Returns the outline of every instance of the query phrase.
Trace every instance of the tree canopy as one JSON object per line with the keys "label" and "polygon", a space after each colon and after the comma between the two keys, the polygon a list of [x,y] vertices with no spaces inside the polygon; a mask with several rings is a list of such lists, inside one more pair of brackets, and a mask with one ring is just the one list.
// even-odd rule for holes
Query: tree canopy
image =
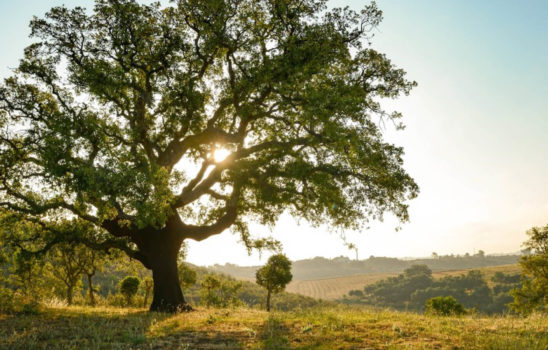
{"label": "tree canopy", "polygon": [[513,310],[526,314],[536,311],[548,311],[548,225],[541,227],[534,227],[526,232],[530,238],[523,244],[529,253],[520,259],[520,264],[523,270],[522,281],[522,287],[512,291],[512,296],[515,298],[511,306]]}
{"label": "tree canopy", "polygon": [[324,224],[345,228],[358,228],[364,223],[389,211],[402,221],[408,220],[407,200],[417,195],[418,187],[403,168],[402,149],[384,141],[381,124],[391,120],[399,127],[400,113],[384,111],[380,100],[407,94],[416,83],[406,80],[404,71],[395,67],[388,58],[367,45],[371,29],[379,24],[383,15],[374,3],[357,12],[339,8],[327,10],[325,0],[178,0],[165,7],[159,3],[141,4],[133,0],[96,0],[94,9],[54,7],[44,17],[31,20],[33,44],[26,48],[18,69],[0,87],[0,206],[8,216],[23,220],[37,232],[32,241],[42,250],[69,237],[93,235],[81,241],[97,249],[119,248],[153,270],[155,283],[154,309],[169,308],[183,300],[177,281],[176,256],[184,239],[202,240],[232,227],[250,249],[272,246],[274,241],[252,239],[246,224],[251,221],[272,225],[284,211],[315,224]]}

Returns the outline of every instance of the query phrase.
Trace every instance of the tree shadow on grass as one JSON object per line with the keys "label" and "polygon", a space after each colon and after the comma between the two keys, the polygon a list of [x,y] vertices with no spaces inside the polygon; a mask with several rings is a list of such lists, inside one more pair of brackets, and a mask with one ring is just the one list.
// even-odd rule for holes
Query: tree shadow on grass
{"label": "tree shadow on grass", "polygon": [[225,324],[222,315],[216,314],[217,316],[211,314],[203,320],[210,326],[205,326],[199,330],[194,330],[177,328],[176,322],[166,321],[160,327],[160,333],[165,336],[156,337],[154,343],[162,347],[157,348],[175,349],[246,349],[250,348],[257,349],[274,349],[279,350],[290,349],[289,329],[284,323],[281,317],[274,315],[270,315],[266,321],[254,324],[247,324],[248,328],[242,324],[234,325],[229,322]]}
{"label": "tree shadow on grass", "polygon": [[188,323],[182,322],[181,316],[161,313],[154,313],[137,309],[75,308],[52,308],[35,315],[0,316],[0,349],[155,349],[246,349],[250,347],[264,349],[290,349],[289,330],[280,316],[270,315],[266,321],[253,324],[225,323],[223,313],[214,315],[205,313],[202,318],[193,315]]}
{"label": "tree shadow on grass", "polygon": [[285,349],[290,349],[289,328],[284,324],[282,318],[277,316],[271,315],[263,325],[260,334],[262,349],[274,349],[278,350]]}
{"label": "tree shadow on grass", "polygon": [[[244,344],[253,339],[254,335],[244,330],[224,330],[220,331],[184,329],[178,327],[178,315],[159,313],[153,313],[143,310],[84,308],[59,308],[47,309],[37,314],[31,315],[0,315],[0,350],[9,349],[167,349],[245,349]],[[161,334],[156,334],[150,330],[161,327]]]}
{"label": "tree shadow on grass", "polygon": [[173,349],[204,350],[221,349],[225,350],[232,349],[244,349],[248,348],[244,345],[249,338],[247,335],[242,332],[227,332],[185,331],[180,332],[175,332],[165,337],[156,338],[150,342],[147,347],[142,347],[149,349]]}
{"label": "tree shadow on grass", "polygon": [[133,310],[129,311],[110,309],[106,310],[99,308],[62,308],[57,309],[48,309],[36,315],[14,315],[3,318],[0,322],[0,349],[80,349],[117,348],[121,349],[132,348],[138,348],[147,342],[146,334],[151,325],[166,319],[172,315]]}

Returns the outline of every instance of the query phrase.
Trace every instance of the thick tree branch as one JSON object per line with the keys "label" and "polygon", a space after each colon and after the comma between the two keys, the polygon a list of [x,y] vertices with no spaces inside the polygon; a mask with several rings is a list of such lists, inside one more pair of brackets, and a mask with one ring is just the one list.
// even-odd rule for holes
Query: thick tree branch
{"label": "thick tree branch", "polygon": [[233,191],[225,207],[225,214],[220,217],[216,222],[210,225],[199,226],[189,225],[182,223],[182,228],[181,233],[183,239],[192,239],[197,241],[201,241],[213,235],[221,233],[232,225],[237,220],[238,206],[238,201],[240,200],[241,190],[241,184],[237,183],[234,186]]}

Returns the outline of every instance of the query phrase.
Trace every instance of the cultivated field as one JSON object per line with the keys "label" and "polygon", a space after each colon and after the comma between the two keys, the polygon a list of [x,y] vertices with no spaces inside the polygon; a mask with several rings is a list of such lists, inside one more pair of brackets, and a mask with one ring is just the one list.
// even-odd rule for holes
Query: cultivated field
{"label": "cultivated field", "polygon": [[398,274],[363,274],[361,275],[357,275],[331,278],[312,280],[305,280],[293,281],[286,287],[286,291],[312,297],[317,299],[332,300],[340,298],[351,290],[358,289],[362,289],[366,285],[371,284],[382,279],[392,276],[396,276]]}
{"label": "cultivated field", "polygon": [[322,308],[296,312],[268,312],[248,309],[209,309],[199,308],[193,312],[175,315],[149,313],[142,309],[92,308],[79,307],[59,308],[48,308],[35,315],[0,315],[0,349],[201,349],[531,349],[548,349],[548,320],[547,316],[535,315],[525,318],[511,316],[499,317],[470,316],[462,317],[434,317],[409,313],[378,311],[340,306],[335,308]]}
{"label": "cultivated field", "polygon": [[[315,298],[327,300],[332,300],[341,298],[351,290],[363,289],[364,286],[392,276],[397,276],[397,274],[364,274],[358,275],[312,280],[303,280],[291,282],[286,289],[289,292],[296,293]],[[489,284],[490,279],[496,272],[513,273],[519,273],[521,270],[519,265],[505,265],[503,266],[497,266],[473,269],[442,271],[433,273],[434,278],[440,278],[451,275],[457,275],[464,274],[471,270],[481,270]]]}

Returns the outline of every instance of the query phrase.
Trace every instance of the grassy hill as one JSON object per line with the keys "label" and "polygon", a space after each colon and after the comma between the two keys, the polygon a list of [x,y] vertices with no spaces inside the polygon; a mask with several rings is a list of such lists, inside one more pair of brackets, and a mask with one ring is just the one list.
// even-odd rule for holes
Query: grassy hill
{"label": "grassy hill", "polygon": [[[373,274],[366,274],[311,280],[300,280],[292,282],[286,288],[287,292],[295,293],[315,298],[320,298],[326,300],[332,300],[341,298],[351,290],[361,290],[364,286],[392,276],[398,275],[394,273],[375,273]],[[519,273],[521,270],[519,265],[505,265],[499,266],[487,267],[476,269],[481,271],[489,284],[490,279],[496,272],[513,273]],[[450,275],[454,276],[467,273],[470,269],[463,269],[461,270],[438,271],[433,273],[433,277],[437,279]]]}
{"label": "grassy hill", "polygon": [[548,317],[537,315],[521,318],[512,316],[498,317],[469,316],[463,317],[437,317],[398,312],[378,311],[340,306],[335,308],[318,308],[305,311],[267,313],[263,311],[247,309],[208,309],[200,308],[190,313],[174,315],[149,313],[142,309],[96,308],[75,307],[65,308],[50,307],[35,315],[0,315],[0,349],[334,349],[548,349]]}

